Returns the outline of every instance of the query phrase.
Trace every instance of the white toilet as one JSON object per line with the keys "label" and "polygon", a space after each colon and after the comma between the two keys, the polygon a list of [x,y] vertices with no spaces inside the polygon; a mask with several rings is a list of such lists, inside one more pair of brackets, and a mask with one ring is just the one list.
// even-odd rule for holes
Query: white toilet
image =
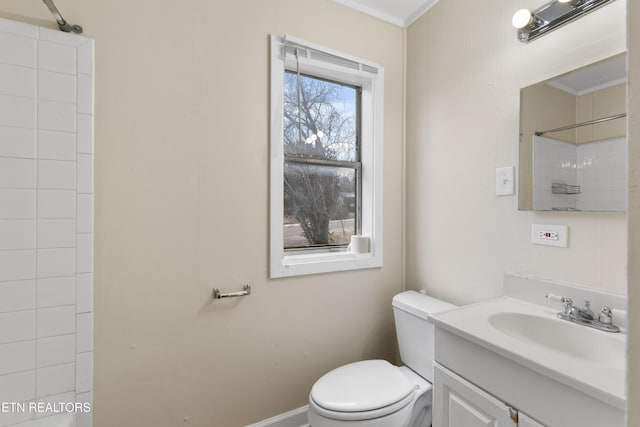
{"label": "white toilet", "polygon": [[314,385],[310,393],[308,419],[311,427],[354,427],[358,426],[377,427],[429,427],[431,423],[432,391],[434,351],[434,326],[428,319],[429,314],[451,309],[456,306],[414,291],[406,291],[393,297],[393,309],[401,359],[407,366],[397,367],[384,360],[369,360],[352,363],[335,369],[322,376]]}

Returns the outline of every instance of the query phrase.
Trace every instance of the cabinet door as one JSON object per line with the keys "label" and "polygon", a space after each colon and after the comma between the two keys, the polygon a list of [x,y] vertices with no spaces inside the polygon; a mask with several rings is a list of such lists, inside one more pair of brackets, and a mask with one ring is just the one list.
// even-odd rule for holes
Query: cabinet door
{"label": "cabinet door", "polygon": [[512,419],[508,405],[485,392],[454,373],[436,363],[434,367],[434,394],[433,427],[517,427],[517,415]]}
{"label": "cabinet door", "polygon": [[544,425],[534,420],[525,414],[521,413],[519,413],[519,421],[518,426],[521,427],[544,427]]}

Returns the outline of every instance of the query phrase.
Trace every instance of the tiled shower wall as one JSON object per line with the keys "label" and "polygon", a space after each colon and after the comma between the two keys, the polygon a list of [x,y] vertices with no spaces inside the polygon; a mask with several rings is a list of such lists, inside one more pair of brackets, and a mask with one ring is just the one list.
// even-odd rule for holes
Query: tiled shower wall
{"label": "tiled shower wall", "polygon": [[[87,38],[25,24],[0,19],[0,402],[90,402],[92,397],[93,351],[93,68],[93,41]],[[0,426],[6,426],[51,414],[15,411],[0,411]],[[91,425],[91,414],[78,414],[79,427]]]}
{"label": "tiled shower wall", "polygon": [[[588,211],[616,211],[621,212],[626,210],[626,160],[627,142],[626,138],[614,138],[606,140],[582,143],[577,145],[542,137],[534,137],[534,210],[549,210],[553,208],[572,208]],[[581,194],[552,194],[551,187],[552,183],[561,183],[581,186]]]}

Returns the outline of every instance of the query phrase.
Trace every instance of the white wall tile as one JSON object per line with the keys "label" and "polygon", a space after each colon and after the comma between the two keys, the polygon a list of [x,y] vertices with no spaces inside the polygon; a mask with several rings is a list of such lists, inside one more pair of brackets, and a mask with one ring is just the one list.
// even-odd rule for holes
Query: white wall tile
{"label": "white wall tile", "polygon": [[77,176],[77,189],[78,193],[85,193],[83,194],[93,193],[93,159],[92,155],[88,154],[77,154],[77,165],[78,169]]}
{"label": "white wall tile", "polygon": [[48,41],[67,46],[76,47],[86,43],[92,39],[73,33],[62,32],[58,30],[51,29],[42,27],[39,27],[40,33],[40,40]]}
{"label": "white wall tile", "polygon": [[37,155],[39,159],[64,160],[76,161],[76,138],[75,133],[54,131],[38,130],[38,141],[37,145],[38,149]]}
{"label": "white wall tile", "polygon": [[76,278],[72,276],[70,277],[61,277],[42,279],[37,279],[37,302],[38,308],[51,307],[75,304],[76,298],[76,291],[75,286]]}
{"label": "white wall tile", "polygon": [[39,35],[39,27],[29,24],[8,19],[0,18],[0,31],[7,33],[33,38],[37,38]]}
{"label": "white wall tile", "polygon": [[[75,403],[75,392],[73,391],[63,393],[50,395],[36,399],[37,403],[43,406],[44,411],[35,413],[35,422],[30,427],[51,427],[51,423],[49,418],[44,418],[53,415],[57,415],[61,413],[68,413],[74,411],[66,411],[64,407],[61,408],[53,406],[51,404],[55,405],[60,402],[69,403]],[[41,420],[43,424],[38,424]],[[77,422],[74,426],[77,427]]]}
{"label": "white wall tile", "polygon": [[93,270],[93,234],[77,234],[77,264],[76,268],[77,273],[91,273]]}
{"label": "white wall tile", "polygon": [[40,278],[56,277],[71,276],[75,274],[76,270],[75,260],[76,256],[76,252],[75,248],[57,248],[55,249],[40,249],[37,251],[38,255],[37,270],[37,277]]}
{"label": "white wall tile", "polygon": [[54,219],[75,218],[76,210],[76,192],[68,190],[40,190],[38,193],[38,217],[42,219]]}
{"label": "white wall tile", "polygon": [[0,60],[2,63],[27,67],[34,68],[36,67],[37,48],[37,43],[35,39],[6,33],[0,33]]}
{"label": "white wall tile", "polygon": [[93,313],[83,313],[76,316],[76,352],[80,353],[92,351],[93,349]]}
{"label": "white wall tile", "polygon": [[0,402],[24,402],[35,398],[35,385],[36,375],[35,371],[27,371],[19,373],[7,375],[0,377]]}
{"label": "white wall tile", "polygon": [[31,340],[35,338],[36,330],[36,314],[35,310],[29,310],[25,311],[4,313],[0,313],[0,344],[3,344],[20,341]]}
{"label": "white wall tile", "polygon": [[35,188],[36,178],[36,163],[34,159],[11,158],[6,158],[0,157],[0,188],[11,188],[15,189],[22,188]]}
{"label": "white wall tile", "polygon": [[75,344],[76,338],[74,334],[67,335],[64,335],[38,339],[37,344],[37,367],[39,368],[68,363],[73,363],[75,360]]}
{"label": "white wall tile", "polygon": [[78,86],[77,90],[78,102],[78,107],[77,109],[79,113],[93,114],[93,84],[91,75],[83,74],[79,74],[77,77],[77,82]]}
{"label": "white wall tile", "polygon": [[64,306],[62,307],[43,308],[37,310],[38,314],[37,321],[37,334],[39,338],[61,335],[71,334],[75,332],[75,306]]}
{"label": "white wall tile", "polygon": [[92,274],[78,274],[76,281],[76,308],[78,313],[93,312],[93,287]]}
{"label": "white wall tile", "polygon": [[0,63],[0,92],[1,94],[34,98],[36,97],[36,87],[35,82],[36,74],[36,70],[34,69],[10,65]]}
{"label": "white wall tile", "polygon": [[35,158],[36,156],[36,131],[33,129],[10,127],[0,126],[0,156],[12,157]]}
{"label": "white wall tile", "polygon": [[93,40],[78,46],[77,55],[77,72],[84,74],[93,74],[93,64],[94,60],[93,53]]}
{"label": "white wall tile", "polygon": [[71,161],[51,160],[38,160],[38,189],[76,189],[76,162]]}
{"label": "white wall tile", "polygon": [[[0,345],[0,375],[4,375],[26,371],[35,369],[36,365],[36,340],[31,340],[29,341],[25,341]],[[2,381],[0,376],[0,382]]]}
{"label": "white wall tile", "polygon": [[91,115],[79,113],[77,116],[77,151],[80,153],[93,153],[93,116]]}
{"label": "white wall tile", "polygon": [[70,104],[43,100],[37,100],[38,112],[38,118],[37,123],[39,129],[59,131],[70,132],[76,132],[76,107],[74,104]]}
{"label": "white wall tile", "polygon": [[33,419],[34,418],[33,413],[27,410],[28,408],[24,409],[26,411],[14,410],[4,413],[0,412],[0,427],[14,426],[15,424],[19,424],[24,423]]}
{"label": "white wall tile", "polygon": [[79,194],[77,197],[77,233],[91,233],[93,230],[93,195],[89,194]]}
{"label": "white wall tile", "polygon": [[41,70],[45,70],[76,75],[76,48],[46,41],[38,41],[38,68]]}
{"label": "white wall tile", "polygon": [[54,248],[75,247],[76,241],[75,235],[76,233],[76,222],[72,219],[39,219],[37,226],[38,233],[37,244],[39,249],[50,248]]}
{"label": "white wall tile", "polygon": [[34,218],[36,214],[36,190],[22,190],[0,189],[0,219],[11,219]]}
{"label": "white wall tile", "polygon": [[[91,411],[86,411],[78,412],[76,415],[76,427],[92,427],[92,420]],[[89,405],[89,408],[92,408],[93,402],[92,392],[87,392],[83,393],[76,394],[76,402],[85,403]]]}
{"label": "white wall tile", "polygon": [[17,97],[5,95],[0,95],[0,126],[11,126],[27,128],[34,128],[36,123],[36,99]]}
{"label": "white wall tile", "polygon": [[36,284],[35,280],[24,280],[26,281],[6,282],[0,282],[0,313],[33,309],[35,308],[36,300]]}
{"label": "white wall tile", "polygon": [[36,250],[17,250],[15,251],[0,251],[0,282],[26,280],[35,278],[36,268]]}
{"label": "white wall tile", "polygon": [[33,249],[36,247],[35,220],[31,219],[22,219],[18,220],[0,220],[0,250],[23,249]]}
{"label": "white wall tile", "polygon": [[87,392],[92,390],[93,378],[93,352],[89,352],[87,353],[81,353],[76,355],[76,392],[79,393]]}
{"label": "white wall tile", "polygon": [[39,70],[37,75],[38,83],[38,98],[40,99],[60,102],[65,103],[76,103],[76,88],[77,84],[75,75],[65,74],[54,72]]}
{"label": "white wall tile", "polygon": [[36,396],[41,397],[68,392],[74,390],[75,376],[75,367],[73,363],[71,363],[37,369],[37,385]]}

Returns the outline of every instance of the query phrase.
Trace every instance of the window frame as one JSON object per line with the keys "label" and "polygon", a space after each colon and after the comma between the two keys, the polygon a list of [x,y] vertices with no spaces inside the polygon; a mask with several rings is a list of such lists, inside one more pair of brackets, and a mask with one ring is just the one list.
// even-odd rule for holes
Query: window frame
{"label": "window frame", "polygon": [[[270,277],[274,278],[381,267],[383,259],[383,229],[382,225],[383,205],[382,193],[383,153],[383,117],[384,69],[380,65],[289,36],[281,37],[271,34],[270,151]],[[364,254],[353,253],[341,247],[310,248],[306,250],[284,250],[283,225],[284,203],[284,167],[285,159],[283,139],[284,129],[284,70],[295,71],[297,68],[303,74],[361,88],[360,99],[360,125],[359,140],[361,172],[360,181],[360,234],[369,237],[369,252]],[[296,58],[291,53],[292,46],[306,53]]]}

